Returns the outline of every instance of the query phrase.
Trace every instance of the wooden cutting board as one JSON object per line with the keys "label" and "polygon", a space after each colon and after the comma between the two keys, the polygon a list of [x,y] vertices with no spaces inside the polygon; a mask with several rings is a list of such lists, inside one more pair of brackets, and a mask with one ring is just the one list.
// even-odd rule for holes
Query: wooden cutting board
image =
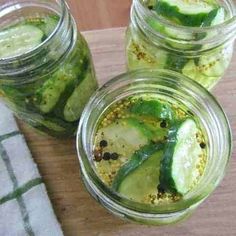
{"label": "wooden cutting board", "polygon": [[[58,140],[45,136],[40,135],[23,123],[19,122],[20,127],[25,135],[34,158],[38,165],[48,190],[49,196],[52,201],[54,208],[66,236],[130,236],[155,236],[159,235],[164,236],[236,236],[236,170],[235,149],[228,169],[225,178],[215,192],[201,205],[190,219],[178,225],[157,227],[132,224],[117,218],[109,213],[90,196],[83,185],[81,180],[79,166],[75,148],[75,141],[71,140]],[[124,39],[125,29],[122,28],[83,32],[91,48],[98,78],[100,85],[120,73],[125,71]],[[236,137],[236,54],[235,54],[231,65],[222,81],[215,88],[214,93],[225,109],[229,117],[234,136],[234,145]]]}

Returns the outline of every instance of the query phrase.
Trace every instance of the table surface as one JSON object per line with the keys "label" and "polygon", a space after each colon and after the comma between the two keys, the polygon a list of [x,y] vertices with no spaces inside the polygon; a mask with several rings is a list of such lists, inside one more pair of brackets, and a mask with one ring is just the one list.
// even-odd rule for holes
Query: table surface
{"label": "table surface", "polygon": [[[97,235],[102,236],[115,236],[120,235],[124,236],[141,235],[153,236],[159,235],[166,236],[170,235],[179,236],[232,236],[236,235],[236,226],[235,222],[236,216],[236,168],[235,151],[228,169],[225,178],[217,189],[197,210],[191,218],[187,221],[178,225],[159,227],[138,225],[129,223],[117,218],[109,213],[92,198],[87,192],[83,185],[80,177],[79,164],[76,153],[74,140],[59,140],[45,136],[40,135],[23,123],[19,122],[20,127],[23,132],[44,180],[54,207],[56,213],[66,236],[93,236]],[[118,74],[125,71],[124,40],[124,28],[111,29],[85,32],[83,33],[89,44],[92,52],[97,74],[100,84],[102,84],[109,79]],[[221,103],[229,117],[235,140],[236,128],[236,82],[235,78],[236,70],[236,55],[234,55],[233,61],[224,78],[217,86],[213,92]]]}
{"label": "table surface", "polygon": [[67,0],[68,4],[70,7],[72,13],[75,18],[79,28],[81,31],[88,30],[100,29],[105,28],[109,28],[125,26],[128,24],[129,18],[130,7],[132,0],[118,0],[120,1],[114,0]]}

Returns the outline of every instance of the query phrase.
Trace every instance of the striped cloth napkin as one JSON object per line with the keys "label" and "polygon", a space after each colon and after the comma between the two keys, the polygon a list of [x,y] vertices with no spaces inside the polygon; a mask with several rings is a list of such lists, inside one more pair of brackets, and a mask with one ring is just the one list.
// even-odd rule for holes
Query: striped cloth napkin
{"label": "striped cloth napkin", "polygon": [[63,235],[61,228],[55,216],[49,199],[46,190],[39,173],[37,167],[32,158],[29,150],[22,135],[19,131],[15,121],[11,112],[0,102],[0,236],[59,236]]}

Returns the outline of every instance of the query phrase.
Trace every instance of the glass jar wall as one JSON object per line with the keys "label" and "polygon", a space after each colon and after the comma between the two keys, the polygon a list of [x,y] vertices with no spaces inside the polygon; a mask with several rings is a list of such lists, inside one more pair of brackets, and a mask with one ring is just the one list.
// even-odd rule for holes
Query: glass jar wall
{"label": "glass jar wall", "polygon": [[0,7],[0,93],[3,99],[19,118],[41,131],[56,137],[66,137],[74,135],[80,116],[85,104],[92,93],[96,90],[97,86],[91,55],[87,44],[84,38],[77,30],[75,22],[64,0],[52,0],[48,1],[38,0],[28,1],[18,0],[16,1],[2,1]]}
{"label": "glass jar wall", "polygon": [[[118,76],[107,83],[95,93],[83,112],[77,134],[77,148],[83,180],[87,189],[97,201],[114,214],[123,218],[141,223],[159,225],[174,223],[184,219],[189,216],[200,203],[213,192],[224,176],[226,167],[231,154],[232,140],[230,128],[226,117],[221,107],[210,93],[205,89],[194,81],[178,73],[165,70],[139,70]],[[114,160],[106,161],[104,153],[104,160],[97,160],[95,145],[96,137],[98,133],[98,129],[101,125],[99,122],[103,116],[114,104],[119,103],[119,110],[126,105],[118,102],[130,97],[140,96],[144,97],[155,96],[160,100],[174,104],[183,106],[187,108],[189,113],[196,117],[204,132],[207,148],[207,160],[204,172],[196,185],[189,191],[182,195],[180,199],[176,201],[159,202],[154,201],[150,203],[145,202],[140,202],[132,194],[132,198],[116,189],[113,184],[111,186],[107,184],[109,181],[112,174],[105,172],[109,167],[118,165]],[[136,133],[133,128],[127,129],[124,137],[124,129],[119,133],[111,124],[113,132],[111,136],[120,136],[125,140],[136,140],[131,143],[137,143]],[[143,169],[144,176],[141,178],[136,175],[129,190],[135,188],[135,181],[140,183],[139,188],[144,190],[151,180],[148,174],[148,167]],[[106,167],[104,176],[108,178],[108,182],[99,171],[97,165],[103,162]],[[145,123],[143,119],[141,130],[145,128]],[[107,143],[101,145],[107,145],[111,142],[107,139]],[[134,156],[127,156],[131,161]],[[142,162],[138,161],[140,170]],[[104,130],[103,137],[107,137]],[[112,146],[118,146],[114,142]],[[134,169],[131,175],[138,169]],[[152,166],[156,172],[155,165]],[[107,118],[106,123],[110,124]],[[139,194],[140,190],[134,193]],[[124,167],[127,166],[124,161]],[[111,120],[111,113],[109,113],[110,118]],[[184,144],[188,145],[189,141]],[[156,183],[158,183],[156,176]]]}
{"label": "glass jar wall", "polygon": [[[230,63],[233,51],[233,43],[235,36],[235,6],[230,0],[218,1],[218,5],[213,7],[207,16],[213,16],[211,18],[207,17],[200,20],[196,16],[193,9],[196,8],[193,1],[182,1],[187,4],[185,7],[191,11],[184,14],[174,11],[180,11],[176,7],[168,5],[168,1],[162,0],[133,0],[131,12],[131,21],[126,34],[126,48],[128,67],[129,70],[141,68],[168,69],[179,72],[195,80],[208,89],[210,89],[221,79]],[[202,11],[207,11],[203,6]],[[204,1],[197,1],[201,4]]]}

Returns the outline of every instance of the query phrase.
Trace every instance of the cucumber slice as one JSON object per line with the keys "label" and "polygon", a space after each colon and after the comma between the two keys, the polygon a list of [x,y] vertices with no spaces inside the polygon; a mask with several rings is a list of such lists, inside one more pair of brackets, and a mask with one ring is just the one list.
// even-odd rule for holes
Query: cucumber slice
{"label": "cucumber slice", "polygon": [[203,74],[202,71],[201,67],[197,66],[194,60],[190,60],[184,67],[182,70],[182,74],[183,74],[188,77],[192,79],[197,81],[199,83],[208,88],[210,88],[219,78],[220,77],[208,76]]}
{"label": "cucumber slice", "polygon": [[40,29],[44,34],[44,38],[47,38],[53,31],[56,27],[60,19],[61,18],[57,15],[47,15],[49,16],[41,17],[34,17],[26,19],[26,24],[34,26]]}
{"label": "cucumber slice", "polygon": [[209,14],[217,8],[216,4],[212,4],[202,1],[195,1],[173,0],[161,0],[156,2],[156,4],[154,8],[157,13],[158,14],[166,18],[175,22],[175,23],[187,26],[201,26],[206,19],[209,22],[213,21],[214,17],[215,19],[215,14]]}
{"label": "cucumber slice", "polygon": [[150,142],[163,142],[168,133],[168,128],[160,128],[159,122],[155,122],[153,125],[150,121],[144,122],[143,119],[133,118],[123,118],[125,119],[120,119],[104,128],[99,129],[98,133],[96,135],[96,143],[99,144],[101,140],[106,140],[108,144],[102,151],[111,153],[116,152],[121,156],[127,158],[131,157],[132,154],[141,147],[145,145]]}
{"label": "cucumber slice", "polygon": [[147,22],[150,26],[152,28],[158,32],[165,32],[165,26],[164,26],[157,21],[157,20],[150,18],[149,19],[148,17]]}
{"label": "cucumber slice", "polygon": [[[147,18],[147,23],[156,31],[162,34],[163,35],[169,36],[170,38],[180,40],[178,39],[189,40],[195,40],[195,36],[191,33],[183,33],[182,31],[180,36],[179,31],[180,30],[172,29],[171,29],[162,25],[157,21],[153,19],[149,18],[148,20]],[[167,40],[168,45],[174,48],[185,49],[191,49],[194,47],[191,45],[186,45],[188,44],[174,42],[170,40]],[[165,56],[164,61],[166,61],[166,59],[167,58],[167,62],[169,57],[168,56],[166,57],[167,53]]]}
{"label": "cucumber slice", "polygon": [[176,39],[180,40],[179,39],[187,40],[191,41],[189,40],[194,40],[195,37],[194,36],[192,33],[187,33],[181,32],[181,36],[180,33],[180,31],[176,29],[171,29],[166,27],[165,30],[166,34],[172,38]]}
{"label": "cucumber slice", "polygon": [[225,15],[226,17],[225,10],[223,7],[220,7],[218,10],[216,15],[214,19],[212,20],[211,25],[218,25],[224,22],[225,20]]}
{"label": "cucumber slice", "polygon": [[217,57],[212,56],[210,57],[201,57],[199,61],[199,69],[201,72],[203,74],[207,76],[214,77],[218,77],[222,76],[224,72],[228,65],[227,59],[226,61],[224,57],[215,58]]}
{"label": "cucumber slice", "polygon": [[203,13],[207,14],[214,9],[214,5],[212,4],[210,4],[205,1],[199,0],[201,1],[191,0],[187,0],[189,1],[183,0],[161,0],[157,1],[156,9],[157,8],[159,4],[164,4],[165,2],[167,6],[168,5],[169,8],[176,8],[176,12],[177,11],[180,13],[190,15],[205,14]]}
{"label": "cucumber slice", "polygon": [[63,95],[64,91],[66,92],[68,90],[72,92],[76,83],[77,75],[74,71],[72,66],[68,65],[67,66],[62,68],[58,71],[57,71],[55,75],[46,81],[41,88],[36,91],[35,99],[35,106],[39,108],[41,112],[46,113],[48,113],[52,111],[56,105],[62,95]]}
{"label": "cucumber slice", "polygon": [[[201,26],[202,27],[207,27],[217,25],[223,23],[225,19],[225,12],[224,8],[220,7],[210,12],[208,16],[204,21]],[[207,38],[211,39],[212,38],[217,37],[218,31],[214,31],[206,33],[200,33],[196,34],[196,40],[207,39]],[[204,48],[206,46],[200,46],[200,48]]]}
{"label": "cucumber slice", "polygon": [[60,17],[56,15],[52,15],[48,16],[44,18],[43,17],[43,21],[44,23],[40,25],[39,26],[39,27],[44,33],[47,37],[53,32],[57,25],[60,19]]}
{"label": "cucumber slice", "polygon": [[144,136],[148,138],[149,142],[150,141],[156,142],[165,140],[165,136],[166,137],[168,133],[168,129],[166,128],[161,128],[160,126],[160,122],[157,122],[156,120],[144,117],[137,117],[133,118],[130,118],[126,119],[126,122],[140,130]]}
{"label": "cucumber slice", "polygon": [[189,60],[188,64],[187,62],[186,64],[182,70],[182,72],[185,76],[190,77],[190,78],[195,80],[197,77],[199,73],[198,71],[198,67],[195,64],[194,60]]}
{"label": "cucumber slice", "polygon": [[184,67],[187,63],[189,59],[186,58],[180,55],[169,54],[166,64],[165,69],[168,69],[178,71],[176,72],[181,72]]}
{"label": "cucumber slice", "polygon": [[225,18],[225,13],[224,8],[220,7],[218,8],[217,8],[211,11],[206,18],[202,24],[203,27],[216,25],[219,24],[223,23]]}
{"label": "cucumber slice", "polygon": [[158,181],[160,164],[160,160],[163,153],[160,151],[163,147],[163,144],[156,144],[152,143],[144,146],[133,154],[130,161],[128,162],[120,168],[112,184],[112,188],[127,197],[133,200],[139,201],[143,201],[145,197],[151,194],[155,194],[157,190]]}
{"label": "cucumber slice", "polygon": [[84,79],[82,81],[77,87],[67,101],[67,102],[64,109],[64,119],[67,121],[71,122],[79,119],[84,107],[92,93],[96,90],[97,86],[97,82],[91,73],[88,73]]}
{"label": "cucumber slice", "polygon": [[98,143],[99,144],[101,140],[106,140],[108,144],[108,146],[104,148],[103,152],[108,152],[112,153],[115,152],[124,157],[129,157],[137,150],[142,146],[143,146],[148,143],[148,135],[151,133],[145,133],[141,124],[139,124],[132,119],[127,118],[129,119],[120,119],[104,128],[99,129],[98,133],[96,135],[96,143]]}
{"label": "cucumber slice", "polygon": [[217,25],[223,23],[225,20],[225,15],[226,17],[225,10],[225,9],[221,7],[217,9],[217,12],[213,19],[210,23],[211,26]]}
{"label": "cucumber slice", "polygon": [[[162,49],[161,48],[157,49],[155,46],[155,51],[151,45],[149,45],[145,46],[145,43],[137,42],[133,40],[129,40],[127,44],[127,48],[126,53],[127,51],[128,65],[129,69],[135,69],[152,68],[156,68],[163,69],[165,65],[167,57],[167,53]],[[129,36],[129,31],[127,35],[129,39],[132,36]]]}
{"label": "cucumber slice", "polygon": [[183,122],[177,124],[172,127],[169,131],[168,141],[165,148],[163,157],[161,161],[160,178],[160,188],[168,192],[178,193],[183,195],[190,191],[196,179],[199,175],[197,165],[199,161],[199,157],[202,151],[196,137],[198,130],[196,123],[192,119],[188,119]]}
{"label": "cucumber slice", "polygon": [[199,67],[199,71],[203,74],[207,76],[214,77],[221,77],[224,73],[229,64],[232,54],[231,50],[223,50],[221,51],[213,54],[200,57],[198,65]]}
{"label": "cucumber slice", "polygon": [[186,64],[182,70],[182,73],[190,78],[195,80],[206,87],[211,87],[215,82],[221,78],[228,66],[230,62],[230,60],[232,56],[232,50],[230,49],[228,50],[221,51],[221,53],[217,53],[200,57],[197,63],[194,62],[194,60],[191,60]]}
{"label": "cucumber slice", "polygon": [[[150,157],[134,170],[131,172],[124,178],[119,187],[118,192],[123,195],[132,200],[139,202],[144,202],[149,201],[148,196],[152,195],[156,195],[157,191],[158,181],[159,183],[160,163],[161,157],[163,154],[162,150],[150,156]],[[132,163],[130,163],[131,167]]]}
{"label": "cucumber slice", "polygon": [[130,112],[134,113],[134,114],[151,116],[157,119],[161,119],[166,120],[164,119],[171,120],[172,120],[174,115],[173,116],[173,111],[169,105],[167,104],[161,103],[156,100],[144,100],[140,99],[130,108]]}
{"label": "cucumber slice", "polygon": [[25,53],[33,49],[39,45],[42,41],[44,33],[38,28],[32,25],[26,25],[28,24],[24,25],[20,25],[12,27],[8,29],[6,29],[0,32],[0,58],[5,58],[14,57]]}
{"label": "cucumber slice", "polygon": [[[148,17],[147,22],[152,28],[158,32],[171,38],[172,39],[180,40],[184,40],[185,41],[180,43],[178,42],[174,42],[171,40],[167,40],[168,45],[174,48],[185,50],[190,50],[188,49],[197,50],[202,47],[200,46],[202,45],[194,45],[188,44],[188,40],[189,41],[193,40],[194,41],[202,39],[206,37],[214,37],[214,33],[207,33],[209,34],[203,33],[196,34],[190,33],[185,33],[183,32],[180,34],[179,30],[174,29],[166,27],[165,27],[154,19],[149,18]],[[199,26],[204,27],[211,26],[223,23],[225,19],[225,12],[224,8],[220,7],[217,7],[210,11],[208,15],[204,18],[200,25],[196,25]],[[181,25],[186,25],[189,20],[190,19],[183,19],[184,23],[180,22]]]}

